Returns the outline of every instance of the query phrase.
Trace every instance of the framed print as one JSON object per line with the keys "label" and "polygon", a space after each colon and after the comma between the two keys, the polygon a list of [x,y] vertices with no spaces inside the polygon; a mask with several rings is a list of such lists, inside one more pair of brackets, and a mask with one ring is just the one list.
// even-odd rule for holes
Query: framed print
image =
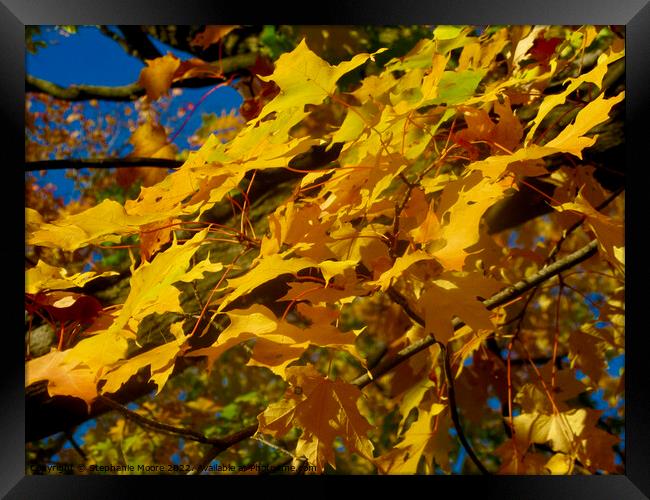
{"label": "framed print", "polygon": [[649,6],[642,0],[616,5],[603,1],[531,2],[340,2],[310,16],[289,4],[260,7],[202,2],[58,2],[4,0],[0,5],[5,167],[10,196],[5,197],[7,291],[24,282],[24,295],[6,293],[7,317],[21,319],[23,361],[17,356],[19,335],[10,326],[3,381],[2,493],[9,498],[99,498],[123,495],[124,481],[145,482],[175,495],[217,476],[247,490],[270,480],[338,493],[353,478],[367,488],[413,484],[439,494],[475,493],[497,498],[649,498],[650,439],[641,308],[648,274],[644,265],[644,118],[647,108]]}

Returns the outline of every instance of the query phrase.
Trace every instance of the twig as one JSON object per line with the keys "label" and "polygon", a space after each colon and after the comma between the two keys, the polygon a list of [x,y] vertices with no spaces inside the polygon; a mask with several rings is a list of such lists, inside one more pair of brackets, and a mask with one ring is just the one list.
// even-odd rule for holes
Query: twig
{"label": "twig", "polygon": [[257,432],[258,424],[253,424],[245,428],[232,434],[227,437],[220,440],[222,444],[215,444],[207,452],[199,466],[186,474],[188,475],[198,475],[209,466],[210,463],[222,452],[228,448],[252,436]]}
{"label": "twig", "polygon": [[263,438],[258,436],[255,436],[251,438],[263,444],[289,456],[293,459],[293,458],[297,458],[293,453],[280,446],[274,444],[268,441]]}
{"label": "twig", "polygon": [[165,424],[141,415],[133,411],[105,396],[101,395],[97,398],[122,414],[127,418],[142,426],[157,430],[163,433],[168,434],[181,436],[186,439],[206,444],[212,444],[216,445],[222,442],[217,443],[203,434],[194,430]]}
{"label": "twig", "polygon": [[441,342],[439,344],[442,350],[444,361],[444,366],[445,376],[447,380],[447,393],[452,421],[460,442],[470,458],[482,474],[486,475],[490,475],[490,473],[475,454],[465,435],[460,421],[455,394],[454,379],[450,363],[450,352]]}
{"label": "twig", "polygon": [[65,436],[75,450],[80,456],[85,462],[87,459],[87,455],[76,441],[72,433],[72,431],[65,431]]}

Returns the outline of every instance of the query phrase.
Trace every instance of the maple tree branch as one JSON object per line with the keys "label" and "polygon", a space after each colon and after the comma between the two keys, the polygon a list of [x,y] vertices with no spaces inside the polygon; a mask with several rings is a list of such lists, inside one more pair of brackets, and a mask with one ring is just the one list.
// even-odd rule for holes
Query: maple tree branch
{"label": "maple tree branch", "polygon": [[[452,420],[460,441],[472,461],[483,474],[490,474],[475,454],[465,436],[460,422],[456,404],[454,384],[449,359],[449,352],[444,344],[435,339],[435,335],[430,335],[408,346],[401,350],[392,358],[380,363],[365,374],[351,382],[361,389],[402,362],[435,343],[439,344],[443,351],[445,374],[447,379],[449,404]],[[492,309],[506,303],[563,271],[576,265],[595,254],[597,250],[598,241],[594,240],[575,252],[545,267],[537,273],[512,285],[482,302],[487,309]],[[408,316],[421,326],[425,326],[425,320],[410,307],[406,298],[393,288],[389,288],[389,294],[403,309]],[[465,323],[455,317],[452,323],[454,331],[460,329]]]}
{"label": "maple tree branch", "polygon": [[66,169],[99,168],[120,168],[143,167],[168,168],[177,168],[183,165],[184,161],[170,159],[160,158],[129,157],[131,158],[97,158],[42,160],[37,161],[25,162],[25,171],[55,170]]}
{"label": "maple tree branch", "polygon": [[[443,343],[436,340],[434,335],[430,335],[428,338],[432,339],[432,343],[436,343],[440,346],[444,360],[444,371],[447,382],[447,393],[452,421],[460,441],[463,447],[466,451],[469,457],[482,474],[489,475],[490,473],[481,462],[474,452],[465,435],[459,417],[455,393],[454,379],[449,360],[450,352]],[[406,314],[415,322],[422,326],[426,325],[424,321],[410,306],[407,299],[391,286],[388,290],[388,294],[396,303],[400,305]],[[399,363],[396,356],[395,360]]]}
{"label": "maple tree branch", "polygon": [[75,85],[64,87],[58,85],[50,81],[38,78],[28,74],[26,77],[26,92],[35,92],[48,94],[55,98],[63,100],[84,100],[97,99],[117,101],[129,101],[137,98],[145,94],[145,89],[136,83],[120,86]]}
{"label": "maple tree branch", "polygon": [[141,415],[133,411],[105,396],[101,395],[98,398],[107,405],[121,413],[127,418],[142,426],[158,431],[162,433],[181,436],[188,440],[194,441],[205,444],[211,444],[214,449],[220,449],[220,452],[236,443],[253,435],[257,429],[257,425],[250,426],[232,435],[225,438],[209,438],[202,433],[196,431],[191,429],[178,427],[163,423]]}
{"label": "maple tree branch", "polygon": [[138,58],[144,61],[146,59],[154,59],[162,55],[149,39],[146,34],[141,30],[139,26],[134,26],[124,25],[118,26],[123,36],[115,32],[105,25],[97,25],[98,28],[101,33],[117,43],[128,55]]}
{"label": "maple tree branch", "polygon": [[424,327],[424,322],[423,318],[411,308],[407,298],[405,297],[399,292],[391,285],[387,291],[389,296],[394,302],[400,306],[410,319]]}
{"label": "maple tree branch", "polygon": [[[171,159],[138,157],[129,157],[125,158],[74,158],[32,161],[25,162],[25,171],[32,171],[66,169],[99,168],[144,167],[177,168],[183,165],[184,161]],[[306,170],[316,169],[335,161],[341,149],[341,143],[333,146],[329,151],[325,151],[325,146],[312,147],[309,151],[299,154],[288,163],[292,167],[299,167]],[[256,181],[256,185],[275,174],[285,178],[301,176],[305,173],[298,174],[278,167],[273,175],[270,170],[261,171]],[[274,179],[268,184],[272,186],[277,185],[278,180]],[[263,186],[262,192],[266,191],[267,186]],[[257,190],[254,186],[253,191]]]}
{"label": "maple tree branch", "polygon": [[295,454],[280,446],[274,444],[268,441],[263,438],[258,436],[253,436],[255,437],[251,438],[261,443],[282,453],[287,455],[292,459],[296,459],[299,458],[295,456]]}
{"label": "maple tree branch", "polygon": [[[593,256],[597,252],[598,240],[593,240],[582,248],[543,268],[535,274],[516,283],[497,293],[481,303],[489,310],[504,304],[521,295],[539,284]],[[362,388],[371,383],[376,378],[387,372],[405,360],[437,342],[438,342],[432,334],[402,349],[393,357],[386,360],[369,372],[356,378],[352,383]],[[424,327],[424,319],[411,309],[407,314],[417,323]],[[452,323],[454,332],[466,324],[456,317]],[[400,294],[396,290],[393,295]]]}
{"label": "maple tree branch", "polygon": [[[561,249],[562,245],[569,235],[577,229],[586,221],[586,217],[583,216],[572,225],[564,231],[561,237],[555,244],[544,262],[545,266],[554,260]],[[539,288],[538,284],[529,295],[521,309],[517,315],[501,326],[505,326],[511,322],[517,321],[517,333],[520,330],[528,307]],[[613,192],[608,198],[595,207],[598,212],[605,208],[625,190],[621,187]],[[501,355],[499,347],[495,340],[492,343],[488,342],[487,347],[492,351],[495,356],[505,363]],[[526,360],[514,360],[510,359],[510,364],[521,364],[526,362]],[[537,363],[539,361],[547,362],[552,358],[539,358],[532,360]]]}

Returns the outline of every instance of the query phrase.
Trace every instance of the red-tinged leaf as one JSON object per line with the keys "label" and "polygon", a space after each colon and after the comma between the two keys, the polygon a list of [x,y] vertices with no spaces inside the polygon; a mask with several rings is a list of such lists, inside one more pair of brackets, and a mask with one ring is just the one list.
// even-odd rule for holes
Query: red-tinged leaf
{"label": "red-tinged leaf", "polygon": [[532,47],[529,51],[529,54],[540,63],[546,63],[554,53],[557,46],[562,43],[563,39],[554,37],[547,39],[543,37],[539,37],[534,42]]}
{"label": "red-tinged leaf", "polygon": [[40,292],[36,294],[25,294],[29,301],[28,306],[31,310],[43,309],[49,313],[54,320],[61,321],[77,321],[83,323],[91,323],[102,309],[101,303],[93,297],[76,293],[68,292]]}

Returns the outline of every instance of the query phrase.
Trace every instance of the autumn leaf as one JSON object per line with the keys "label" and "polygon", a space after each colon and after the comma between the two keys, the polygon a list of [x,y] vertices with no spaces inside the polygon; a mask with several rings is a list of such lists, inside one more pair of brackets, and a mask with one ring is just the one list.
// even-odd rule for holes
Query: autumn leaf
{"label": "autumn leaf", "polygon": [[586,200],[581,192],[576,196],[575,202],[569,203],[565,203],[559,206],[553,207],[559,211],[570,211],[582,214],[586,218],[586,222],[593,231],[599,242],[599,246],[609,262],[624,272],[624,231],[623,222],[615,220],[599,212]]}
{"label": "autumn leaf", "polygon": [[223,39],[225,36],[237,27],[236,25],[207,25],[203,31],[195,35],[190,44],[194,46],[199,46],[204,50]]}
{"label": "autumn leaf", "polygon": [[146,89],[147,95],[150,99],[155,100],[168,93],[174,78],[174,74],[180,65],[180,60],[175,56],[169,53],[164,56],[155,59],[145,60],[147,66],[141,70],[138,84]]}
{"label": "autumn leaf", "polygon": [[71,292],[61,291],[51,291],[47,292],[39,292],[35,294],[25,294],[28,301],[26,308],[33,311],[41,309],[47,313],[52,319],[63,322],[73,320],[83,323],[91,323],[95,317],[99,314],[102,309],[101,303],[95,298],[91,296]]}
{"label": "autumn leaf", "polygon": [[105,242],[118,243],[122,240],[120,234],[132,234],[138,232],[141,225],[149,223],[157,219],[158,215],[143,216],[129,215],[121,204],[108,199],[95,206],[78,214],[68,216],[57,220],[51,223],[43,223],[39,228],[32,232],[28,241],[29,244],[60,248],[70,251],[92,244],[97,244]]}
{"label": "autumn leaf", "polygon": [[601,87],[603,79],[607,71],[608,65],[614,62],[624,56],[624,52],[612,52],[605,54],[601,54],[598,58],[596,66],[590,71],[576,78],[567,79],[569,84],[563,92],[546,97],[540,104],[537,114],[527,135],[525,142],[530,143],[537,129],[543,120],[553,108],[564,103],[569,95],[576,91],[583,83],[591,83]]}
{"label": "autumn leaf", "polygon": [[169,342],[121,362],[115,367],[101,377],[107,382],[101,387],[102,393],[115,393],[133,376],[137,374],[140,369],[149,367],[149,381],[153,382],[157,387],[156,394],[160,392],[173,370],[176,357],[181,353],[181,347],[186,340],[178,323],[171,327],[172,332],[176,331],[176,340]]}
{"label": "autumn leaf", "polygon": [[[446,343],[454,334],[452,323],[453,318],[457,316],[475,331],[494,329],[493,314],[484,307],[478,296],[488,297],[497,292],[502,285],[477,274],[461,275],[449,273],[444,273],[425,290],[418,302],[424,313],[426,334],[432,334],[441,342]],[[464,290],[472,290],[468,295]]]}
{"label": "autumn leaf", "polygon": [[228,304],[262,284],[271,280],[282,274],[292,274],[305,268],[309,267],[313,267],[317,264],[310,259],[303,258],[291,259],[284,259],[285,254],[275,254],[258,260],[256,265],[247,273],[241,277],[228,280],[228,287],[232,289],[225,300],[221,301],[218,311],[223,311]]}
{"label": "autumn leaf", "polygon": [[221,333],[218,339],[212,346],[192,351],[189,356],[207,356],[209,366],[229,349],[247,340],[256,339],[249,365],[254,366],[264,366],[284,378],[288,364],[300,358],[309,345],[334,348],[346,351],[359,358],[355,345],[356,337],[361,331],[342,332],[330,323],[336,318],[325,316],[317,317],[311,316],[312,324],[303,329],[278,318],[266,307],[259,305],[254,305],[244,310],[234,310],[226,312],[231,323]]}
{"label": "autumn leaf", "polygon": [[182,61],[173,54],[169,53],[155,59],[149,59],[145,61],[147,66],[142,69],[138,80],[138,84],[145,88],[147,95],[150,100],[158,100],[160,97],[168,95],[169,90],[173,82],[194,77],[222,78],[223,74],[221,70],[218,66],[207,63],[197,58],[193,58],[186,61]]}
{"label": "autumn leaf", "polygon": [[143,225],[140,232],[140,250],[144,260],[149,261],[153,255],[165,245],[171,241],[173,232],[173,226],[180,222],[180,219],[171,218],[166,220]]}
{"label": "autumn leaf", "polygon": [[25,388],[41,380],[48,380],[47,391],[50,396],[70,396],[81,399],[85,402],[89,411],[91,404],[98,394],[95,373],[90,369],[84,366],[72,368],[65,364],[66,352],[54,350],[49,353],[27,362],[25,370]]}
{"label": "autumn leaf", "polygon": [[336,88],[336,83],[341,76],[363,64],[373,56],[383,51],[381,50],[372,54],[357,54],[349,61],[345,61],[334,67],[330,65],[311,51],[303,39],[292,52],[282,55],[275,63],[275,71],[270,76],[259,76],[264,82],[273,81],[280,87],[281,93],[264,107],[258,118],[262,119],[275,111],[279,113],[287,109],[296,108],[302,109],[309,104],[320,104],[326,98],[334,95]]}
{"label": "autumn leaf", "polygon": [[422,409],[418,410],[418,418],[410,426],[404,435],[404,439],[392,451],[374,459],[379,471],[384,474],[416,474],[420,460],[424,457],[426,471],[434,471],[434,461],[444,470],[448,471],[450,467],[448,453],[451,447],[451,440],[447,430],[449,426],[449,416],[443,416],[436,418],[444,409],[444,405],[438,405],[430,411]]}
{"label": "autumn leaf", "polygon": [[486,177],[482,177],[477,172],[473,172],[465,178],[449,182],[443,191],[437,211],[437,220],[444,220],[448,213],[449,222],[441,224],[437,240],[428,245],[432,254],[445,269],[461,271],[469,254],[466,250],[479,241],[481,219],[488,208],[504,195],[512,184],[507,180],[496,182]]}
{"label": "autumn leaf", "polygon": [[[175,240],[166,251],[157,254],[151,262],[143,262],[138,268],[133,270],[130,282],[130,292],[121,309],[120,314],[109,330],[115,332],[126,329],[135,333],[139,322],[147,315],[157,312],[183,312],[179,299],[180,291],[172,285],[176,282],[187,279],[187,270],[191,258],[207,235],[207,228],[195,234],[193,238],[182,244],[178,244]],[[190,270],[190,280],[196,276],[196,271]]]}
{"label": "autumn leaf", "polygon": [[309,463],[315,465],[318,471],[322,472],[327,463],[336,468],[335,457],[332,446],[335,437],[340,437],[351,450],[368,459],[372,459],[373,445],[365,435],[372,427],[357,408],[357,402],[361,394],[358,388],[337,380],[333,381],[323,377],[310,365],[303,367],[296,367],[287,369],[289,381],[293,388],[288,391],[291,399],[272,404],[259,417],[260,428],[258,432],[278,436],[284,435],[296,425],[304,430],[296,452],[305,455]]}
{"label": "autumn leaf", "polygon": [[32,294],[46,290],[62,290],[72,288],[82,288],[88,283],[99,278],[113,276],[119,274],[113,271],[109,271],[102,273],[96,273],[91,271],[82,273],[76,273],[67,277],[68,273],[66,269],[52,266],[43,261],[39,260],[36,266],[29,269],[25,272],[25,292]]}

